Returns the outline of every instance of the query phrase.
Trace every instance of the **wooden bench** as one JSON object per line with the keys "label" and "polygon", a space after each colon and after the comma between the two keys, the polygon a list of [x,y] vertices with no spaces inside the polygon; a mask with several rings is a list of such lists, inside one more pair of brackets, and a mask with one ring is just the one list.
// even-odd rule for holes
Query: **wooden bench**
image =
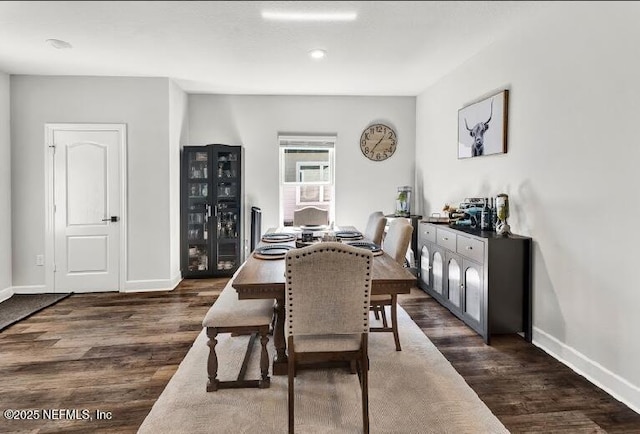
{"label": "wooden bench", "polygon": [[[270,384],[270,379],[268,375],[269,361],[267,350],[268,335],[273,315],[273,301],[267,299],[245,300],[239,300],[236,290],[231,286],[233,278],[226,286],[213,305],[206,314],[202,324],[206,328],[209,339],[207,344],[210,348],[207,367],[208,375],[207,392],[215,391],[224,388],[242,388],[249,387],[268,388]],[[216,351],[218,333],[248,334],[252,335],[250,339],[237,381],[221,381],[217,379],[218,363]],[[261,350],[260,360],[261,380],[245,380],[244,376],[257,335],[260,334]]]}

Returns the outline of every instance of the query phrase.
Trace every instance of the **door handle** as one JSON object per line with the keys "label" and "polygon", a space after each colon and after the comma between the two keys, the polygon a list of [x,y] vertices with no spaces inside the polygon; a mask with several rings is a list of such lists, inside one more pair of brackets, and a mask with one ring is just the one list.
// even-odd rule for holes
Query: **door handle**
{"label": "door handle", "polygon": [[119,221],[119,217],[117,216],[111,216],[110,218],[102,219],[103,222],[117,222]]}

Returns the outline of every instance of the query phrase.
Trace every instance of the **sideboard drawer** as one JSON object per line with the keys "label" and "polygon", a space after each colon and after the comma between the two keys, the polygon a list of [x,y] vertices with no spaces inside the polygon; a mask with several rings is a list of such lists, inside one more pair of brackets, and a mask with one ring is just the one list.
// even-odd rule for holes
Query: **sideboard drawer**
{"label": "sideboard drawer", "polygon": [[422,240],[431,242],[435,243],[436,241],[436,227],[430,224],[426,224],[422,223],[424,224],[420,224],[420,234],[422,238]]}
{"label": "sideboard drawer", "polygon": [[436,228],[437,240],[437,244],[447,249],[456,252],[456,233],[440,228]]}
{"label": "sideboard drawer", "polygon": [[459,235],[457,235],[457,253],[470,259],[481,264],[484,262],[484,243],[483,241],[468,237]]}

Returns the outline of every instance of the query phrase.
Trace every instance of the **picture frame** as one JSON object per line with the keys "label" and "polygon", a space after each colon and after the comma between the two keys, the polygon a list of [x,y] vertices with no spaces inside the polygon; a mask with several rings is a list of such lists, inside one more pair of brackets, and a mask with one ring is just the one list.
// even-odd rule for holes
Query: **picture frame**
{"label": "picture frame", "polygon": [[506,89],[466,106],[458,110],[458,159],[507,153],[508,96],[510,92]]}

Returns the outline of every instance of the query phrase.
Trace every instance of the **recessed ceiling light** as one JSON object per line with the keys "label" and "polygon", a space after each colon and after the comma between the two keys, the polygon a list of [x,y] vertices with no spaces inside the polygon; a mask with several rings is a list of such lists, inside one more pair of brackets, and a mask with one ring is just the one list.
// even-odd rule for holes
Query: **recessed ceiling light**
{"label": "recessed ceiling light", "polygon": [[354,21],[357,17],[357,12],[328,12],[324,13],[304,12],[289,12],[267,11],[262,11],[262,17],[269,20],[290,21]]}
{"label": "recessed ceiling light", "polygon": [[45,42],[49,44],[51,46],[57,49],[68,49],[72,48],[72,46],[69,42],[57,39],[47,39]]}
{"label": "recessed ceiling light", "polygon": [[314,59],[321,59],[325,57],[326,55],[326,51],[321,49],[314,49],[309,52],[309,55]]}

